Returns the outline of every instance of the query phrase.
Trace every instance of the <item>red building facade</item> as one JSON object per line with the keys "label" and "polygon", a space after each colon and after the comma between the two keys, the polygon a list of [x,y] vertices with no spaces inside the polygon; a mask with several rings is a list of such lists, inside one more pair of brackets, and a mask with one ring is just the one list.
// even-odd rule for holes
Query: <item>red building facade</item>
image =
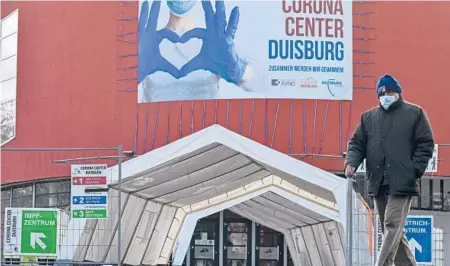
{"label": "red building facade", "polygon": [[[137,57],[131,56],[137,52],[136,32],[138,9],[136,2],[121,1],[72,2],[68,1],[38,2],[7,1],[1,3],[2,18],[16,9],[20,10],[19,21],[16,137],[2,148],[54,147],[76,148],[124,146],[124,150],[134,150],[138,155],[152,150],[216,123],[273,148],[330,171],[342,172],[343,162],[341,155],[346,149],[346,144],[359,120],[361,112],[377,104],[377,98],[374,89],[377,77],[390,72],[399,80],[404,90],[405,99],[420,105],[426,110],[432,124],[437,145],[450,143],[450,121],[446,113],[449,94],[446,76],[450,67],[450,26],[447,22],[450,14],[450,2],[354,2],[354,101],[274,100],[228,100],[137,104],[136,81],[132,79],[136,74]],[[66,177],[70,175],[69,166],[52,164],[50,160],[100,155],[100,152],[28,152],[4,151],[1,160],[1,181],[2,185],[35,180]],[[437,176],[450,176],[450,147],[443,145],[439,147],[439,162]]]}

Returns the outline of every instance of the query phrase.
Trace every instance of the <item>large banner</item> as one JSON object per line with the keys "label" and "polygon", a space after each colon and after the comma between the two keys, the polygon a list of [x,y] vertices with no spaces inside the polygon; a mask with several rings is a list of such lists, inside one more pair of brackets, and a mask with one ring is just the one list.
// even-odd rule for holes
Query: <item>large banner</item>
{"label": "large banner", "polygon": [[286,98],[348,100],[352,100],[352,2],[343,0],[249,0],[243,1],[211,0],[179,0],[141,1],[139,21],[138,76],[138,99],[139,103],[182,100],[256,98]]}

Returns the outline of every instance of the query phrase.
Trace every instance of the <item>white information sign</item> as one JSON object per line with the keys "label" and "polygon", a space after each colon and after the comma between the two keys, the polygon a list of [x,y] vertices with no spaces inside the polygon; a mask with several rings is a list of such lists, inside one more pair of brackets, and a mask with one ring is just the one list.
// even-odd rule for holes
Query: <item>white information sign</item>
{"label": "white information sign", "polygon": [[430,173],[436,173],[438,170],[438,144],[436,144],[434,148],[433,156],[432,157],[429,162],[428,166],[425,172]]}
{"label": "white information sign", "polygon": [[356,172],[359,173],[365,173],[366,171],[366,160],[365,158],[359,167],[358,167]]}
{"label": "white information sign", "polygon": [[107,205],[108,201],[107,182],[106,172],[107,166],[106,164],[88,164],[84,165],[72,165],[71,170],[72,181],[71,192],[71,208],[72,218],[79,219],[104,219],[108,217]]}

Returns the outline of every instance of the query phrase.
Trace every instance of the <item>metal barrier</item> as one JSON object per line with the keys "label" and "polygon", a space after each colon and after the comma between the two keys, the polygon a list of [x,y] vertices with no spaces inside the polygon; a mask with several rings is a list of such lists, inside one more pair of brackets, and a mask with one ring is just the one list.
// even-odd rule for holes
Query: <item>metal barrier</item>
{"label": "metal barrier", "polygon": [[[90,254],[94,254],[100,250],[108,248],[111,255],[106,263],[90,262],[73,262],[74,253],[78,245],[78,241],[86,230],[85,225],[89,219],[82,218],[71,212],[70,207],[74,199],[71,194],[71,187],[75,179],[71,178],[71,165],[82,164],[105,164],[109,167],[113,165],[118,165],[118,180],[114,180],[111,175],[106,177],[108,185],[121,180],[121,168],[122,162],[126,157],[121,146],[106,148],[5,148],[1,150],[1,158],[3,182],[10,183],[2,187],[2,210],[1,241],[6,244],[1,246],[1,265],[121,265],[120,257],[123,251],[121,244],[121,219],[114,225],[104,227],[104,230],[117,230],[117,236],[106,246],[97,245],[85,251]],[[52,237],[56,241],[50,242],[45,234],[28,230],[25,223],[19,222],[23,211],[37,212],[40,210],[44,213],[49,210],[55,210],[54,220],[47,226],[56,228],[54,233],[57,237]],[[108,192],[107,204],[115,207],[109,208],[108,216],[122,216],[122,203],[121,194],[112,195]],[[3,234],[10,234],[19,242],[3,242]],[[22,249],[24,241],[28,241],[30,247]],[[33,253],[37,246],[41,246],[38,253]],[[102,219],[92,219],[95,223],[102,222]],[[5,215],[5,208],[9,207],[6,220]],[[18,180],[24,180],[24,182],[11,183]],[[46,224],[39,224],[44,228]],[[97,237],[101,237],[100,233]]]}
{"label": "metal barrier", "polygon": [[[450,252],[450,245],[446,244],[450,239],[450,212],[445,211],[445,202],[439,202],[440,206],[434,206],[436,210],[411,209],[405,227],[410,247],[416,255],[417,265],[424,265],[445,266],[445,261],[444,254]],[[352,246],[353,265],[376,265],[376,260],[379,254],[383,238],[379,216],[376,209],[373,208],[372,200],[367,194],[365,177],[361,175],[357,177],[353,185],[354,190],[360,199],[355,201],[356,204],[361,203],[360,207],[355,206],[351,214],[353,225],[351,234],[353,235],[351,244]],[[416,219],[428,219],[433,222],[429,226],[429,230],[423,226],[410,222]],[[434,200],[428,196],[421,196],[414,199],[420,202],[431,202]],[[422,233],[422,238],[416,241],[412,235],[410,235],[416,233]],[[423,239],[425,234],[428,238],[428,242]],[[425,241],[431,245],[426,244],[420,241]]]}
{"label": "metal barrier", "polygon": [[349,246],[350,251],[346,252],[350,255],[346,264],[346,265],[363,266],[370,266],[375,265],[375,259],[377,255],[376,249],[374,248],[376,244],[374,236],[376,231],[376,227],[374,221],[374,215],[373,210],[360,194],[356,192],[353,192],[353,196],[351,200],[349,199],[352,203],[352,211],[349,213],[351,225],[351,230],[348,230]]}
{"label": "metal barrier", "polygon": [[1,262],[2,266],[16,265],[25,266],[82,266],[86,265],[95,266],[117,266],[118,264],[105,263],[89,262],[72,262],[67,261],[51,260],[41,259],[37,261],[25,261],[18,259],[10,259],[12,260],[8,260]]}
{"label": "metal barrier", "polygon": [[[70,164],[104,163],[110,166],[118,163],[119,175],[118,180],[113,180],[112,176],[107,177],[110,184],[121,180],[121,163],[124,158],[122,146],[112,148],[84,149],[75,148],[21,149],[2,149],[2,154],[3,176],[11,180],[23,180],[27,177],[44,177],[46,173],[57,173],[58,177],[45,180],[36,180],[25,183],[9,184],[2,188],[2,213],[5,207],[20,208],[59,208],[59,226],[58,233],[59,241],[56,256],[18,254],[2,255],[1,265],[121,265],[120,257],[124,251],[122,247],[121,218],[112,224],[106,224],[104,220],[92,220],[89,224],[103,223],[101,232],[93,234],[87,234],[86,220],[71,219],[70,209],[63,209],[71,203],[70,190],[61,192],[56,188],[52,188],[49,184],[63,183],[70,186],[72,182],[69,177],[70,173]],[[352,229],[346,237],[345,249],[348,256],[346,265],[375,265],[382,239],[378,216],[367,193],[365,176],[357,176],[354,181],[349,180],[348,207],[349,213],[347,221],[347,227]],[[425,265],[445,266],[444,254],[450,252],[450,246],[445,247],[445,243],[450,241],[450,212],[444,211],[449,209],[447,199],[437,201],[443,197],[431,198],[426,195],[417,200],[423,202],[433,202],[432,210],[411,210],[410,215],[433,216],[433,229],[431,235],[433,243],[432,251],[432,263]],[[80,248],[78,240],[83,237],[90,237],[94,242],[105,243],[103,238],[105,230],[117,230],[117,234],[107,241],[107,245],[102,244],[81,248],[82,252],[95,259],[91,262],[73,262],[76,248]],[[109,216],[121,217],[123,213],[121,193],[109,194],[109,204],[114,207],[115,212],[110,212]],[[4,232],[2,215],[1,235],[2,241]],[[105,253],[107,258],[97,256]],[[107,262],[100,263],[95,261],[103,261]],[[422,249],[416,245],[416,249]],[[2,245],[2,249],[7,248]]]}
{"label": "metal barrier", "polygon": [[[440,212],[427,212],[412,210],[409,215],[410,218],[431,216],[433,220],[433,226],[430,237],[432,243],[432,248],[423,246],[421,243],[414,243],[410,238],[410,247],[416,254],[417,264],[420,266],[430,265],[437,266],[445,266],[444,254],[449,251],[449,247],[444,245],[446,243],[450,240],[450,233],[447,232],[450,228],[450,213]],[[379,252],[382,244],[383,238],[379,216],[374,214],[376,228],[375,237],[375,253]],[[425,259],[429,256],[430,260],[429,262],[420,261],[421,259]],[[417,256],[419,253],[424,255]]]}

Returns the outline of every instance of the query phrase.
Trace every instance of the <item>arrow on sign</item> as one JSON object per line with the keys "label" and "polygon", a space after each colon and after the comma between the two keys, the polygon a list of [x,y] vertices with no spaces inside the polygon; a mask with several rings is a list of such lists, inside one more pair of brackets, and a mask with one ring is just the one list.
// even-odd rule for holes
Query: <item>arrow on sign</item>
{"label": "arrow on sign", "polygon": [[422,252],[422,246],[413,238],[412,238],[408,241],[410,249],[414,252],[415,252],[416,248],[421,254]]}
{"label": "arrow on sign", "polygon": [[46,238],[46,235],[43,233],[31,233],[30,241],[30,245],[34,250],[37,243],[44,251],[46,247],[47,247],[43,241],[42,242],[42,238]]}

